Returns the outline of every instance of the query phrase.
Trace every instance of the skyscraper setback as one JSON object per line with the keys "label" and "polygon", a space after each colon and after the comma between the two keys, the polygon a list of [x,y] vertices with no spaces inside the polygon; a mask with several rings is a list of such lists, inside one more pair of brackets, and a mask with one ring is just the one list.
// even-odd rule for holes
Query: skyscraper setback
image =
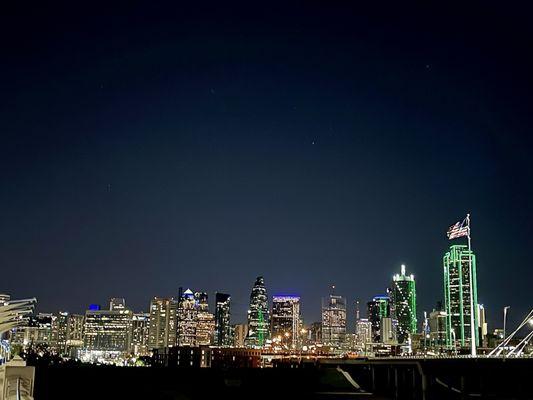
{"label": "skyscraper setback", "polygon": [[400,344],[405,342],[408,338],[410,334],[416,333],[417,328],[416,305],[416,290],[415,279],[413,275],[406,275],[406,270],[405,265],[401,264],[401,273],[393,276],[392,286],[390,291],[391,299],[391,315],[392,319],[397,321],[397,339]]}
{"label": "skyscraper setback", "polygon": [[267,291],[265,286],[263,276],[258,276],[253,286],[250,297],[250,304],[248,312],[248,335],[246,341],[246,347],[262,347],[267,339],[269,338],[269,328],[270,324]]}

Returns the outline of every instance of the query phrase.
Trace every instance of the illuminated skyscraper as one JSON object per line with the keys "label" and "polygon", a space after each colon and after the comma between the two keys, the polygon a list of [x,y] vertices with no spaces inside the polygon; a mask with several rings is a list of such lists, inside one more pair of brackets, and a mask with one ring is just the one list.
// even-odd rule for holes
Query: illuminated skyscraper
{"label": "illuminated skyscraper", "polygon": [[264,283],[263,276],[258,276],[252,289],[250,297],[250,306],[248,312],[248,327],[249,325],[248,335],[246,342],[246,347],[262,347],[267,339],[269,338],[269,311],[267,293]]}
{"label": "illuminated skyscraper", "polygon": [[367,346],[372,343],[373,339],[372,332],[372,324],[366,319],[359,319],[356,323],[356,341],[359,347],[360,346],[362,350],[366,352]]}
{"label": "illuminated skyscraper", "polygon": [[87,310],[85,315],[84,334],[84,349],[90,351],[96,351],[125,353],[129,351],[131,342],[132,312],[125,308],[110,310]]}
{"label": "illuminated skyscraper", "polygon": [[162,298],[154,297],[151,302],[150,307],[149,332],[148,349],[149,351],[158,348],[172,347],[176,345],[177,323],[177,302],[171,298]]}
{"label": "illuminated skyscraper", "polygon": [[226,347],[233,345],[232,331],[230,322],[231,318],[231,295],[217,292],[215,295],[215,345]]}
{"label": "illuminated skyscraper", "polygon": [[149,319],[150,313],[134,313],[132,320],[132,330],[131,353],[136,357],[149,355],[149,350],[148,346],[149,338]]}
{"label": "illuminated skyscraper", "polygon": [[192,346],[196,346],[196,332],[198,323],[196,301],[193,293],[189,288],[179,296],[177,316],[177,345],[182,346],[187,345]]}
{"label": "illuminated skyscraper", "polygon": [[[476,345],[479,345],[477,307],[476,256],[466,245],[451,245],[449,251],[443,256],[444,278],[444,291],[446,318],[446,344],[449,346],[454,346],[454,340],[456,344],[463,347],[470,347],[471,339],[471,317],[473,308],[474,330]],[[470,274],[470,263],[472,272],[472,280]]]}
{"label": "illuminated skyscraper", "polygon": [[367,316],[369,321],[372,325],[373,340],[376,342],[380,342],[380,337],[381,319],[384,318],[390,317],[390,298],[387,296],[375,296],[372,301],[367,303]]}
{"label": "illuminated skyscraper", "polygon": [[66,346],[68,331],[68,319],[69,315],[68,312],[60,312],[52,317],[52,348],[56,351],[61,355],[66,354]]}
{"label": "illuminated skyscraper", "polygon": [[275,295],[273,298],[271,326],[272,328],[272,338],[280,337],[281,343],[289,348],[296,348],[299,344],[301,322],[300,313],[300,297],[292,295]]}
{"label": "illuminated skyscraper", "polygon": [[322,343],[336,347],[344,345],[346,332],[346,301],[344,297],[331,294],[327,297],[322,299]]}
{"label": "illuminated skyscraper", "polygon": [[415,280],[413,275],[406,275],[405,265],[401,265],[401,274],[397,274],[393,276],[392,286],[390,291],[391,299],[391,316],[393,320],[397,321],[397,339],[400,344],[406,342],[410,334],[416,333],[417,329],[416,304],[416,289]]}
{"label": "illuminated skyscraper", "polygon": [[213,343],[213,339],[215,327],[215,318],[213,314],[209,312],[208,295],[204,292],[197,292],[193,295],[195,296],[197,311],[197,318],[196,341],[197,345],[201,346],[204,345],[210,345]]}

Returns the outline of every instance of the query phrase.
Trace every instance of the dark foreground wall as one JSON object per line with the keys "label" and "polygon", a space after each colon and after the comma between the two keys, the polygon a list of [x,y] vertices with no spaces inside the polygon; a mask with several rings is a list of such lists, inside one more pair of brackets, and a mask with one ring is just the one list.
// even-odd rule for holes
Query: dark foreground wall
{"label": "dark foreground wall", "polygon": [[[318,368],[341,368],[349,374],[362,388],[376,396],[395,399],[426,400],[470,399],[480,398],[485,399],[533,399],[533,358],[509,359],[466,358],[448,359],[401,359],[339,360],[329,359],[320,361]],[[312,369],[317,369],[317,363],[308,366]]]}
{"label": "dark foreground wall", "polygon": [[39,367],[36,371],[35,400],[88,399],[148,399],[152,400],[189,399],[229,399],[233,400],[244,399],[270,399],[275,400],[309,398],[316,397],[314,393],[324,391],[343,391],[351,389],[335,369],[320,370],[316,369],[236,369],[232,370],[208,369],[148,368],[127,368],[96,366],[73,366],[65,367]]}

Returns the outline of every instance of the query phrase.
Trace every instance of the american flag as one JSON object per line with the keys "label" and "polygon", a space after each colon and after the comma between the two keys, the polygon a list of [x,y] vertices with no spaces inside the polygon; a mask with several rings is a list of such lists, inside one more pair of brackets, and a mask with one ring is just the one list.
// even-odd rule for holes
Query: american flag
{"label": "american flag", "polygon": [[447,235],[450,240],[466,236],[470,235],[469,234],[469,225],[466,217],[462,222],[460,221],[449,227],[448,232],[447,230]]}

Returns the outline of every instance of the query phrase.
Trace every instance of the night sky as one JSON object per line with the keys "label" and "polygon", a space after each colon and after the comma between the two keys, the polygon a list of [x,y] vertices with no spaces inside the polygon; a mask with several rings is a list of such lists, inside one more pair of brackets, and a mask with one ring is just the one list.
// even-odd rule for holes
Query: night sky
{"label": "night sky", "polygon": [[487,307],[491,330],[501,325],[503,306],[511,305],[510,321],[516,324],[532,305],[531,284],[533,277],[533,164],[531,160],[533,117],[533,32],[529,10],[496,8],[483,1],[468,8],[452,8],[440,3],[395,7],[383,2],[375,9],[363,9],[357,2],[305,1],[283,5],[223,2],[156,6],[141,2],[72,3],[65,5],[24,2],[21,9],[4,9],[0,18],[1,47],[0,158],[0,290],[18,298],[37,296],[39,312],[83,312],[89,303],[107,304],[109,297],[124,297],[134,311],[147,310],[152,296],[176,296],[180,286],[209,292],[212,306],[215,290],[232,294],[234,322],[243,322],[255,276],[264,275],[268,293],[299,293],[306,324],[320,319],[320,301],[333,283],[349,301],[351,325],[355,299],[365,303],[374,295],[383,294],[402,262],[417,278],[419,321],[443,296],[442,257],[448,245],[446,229],[470,211],[472,218],[472,245],[477,254],[479,302]]}

